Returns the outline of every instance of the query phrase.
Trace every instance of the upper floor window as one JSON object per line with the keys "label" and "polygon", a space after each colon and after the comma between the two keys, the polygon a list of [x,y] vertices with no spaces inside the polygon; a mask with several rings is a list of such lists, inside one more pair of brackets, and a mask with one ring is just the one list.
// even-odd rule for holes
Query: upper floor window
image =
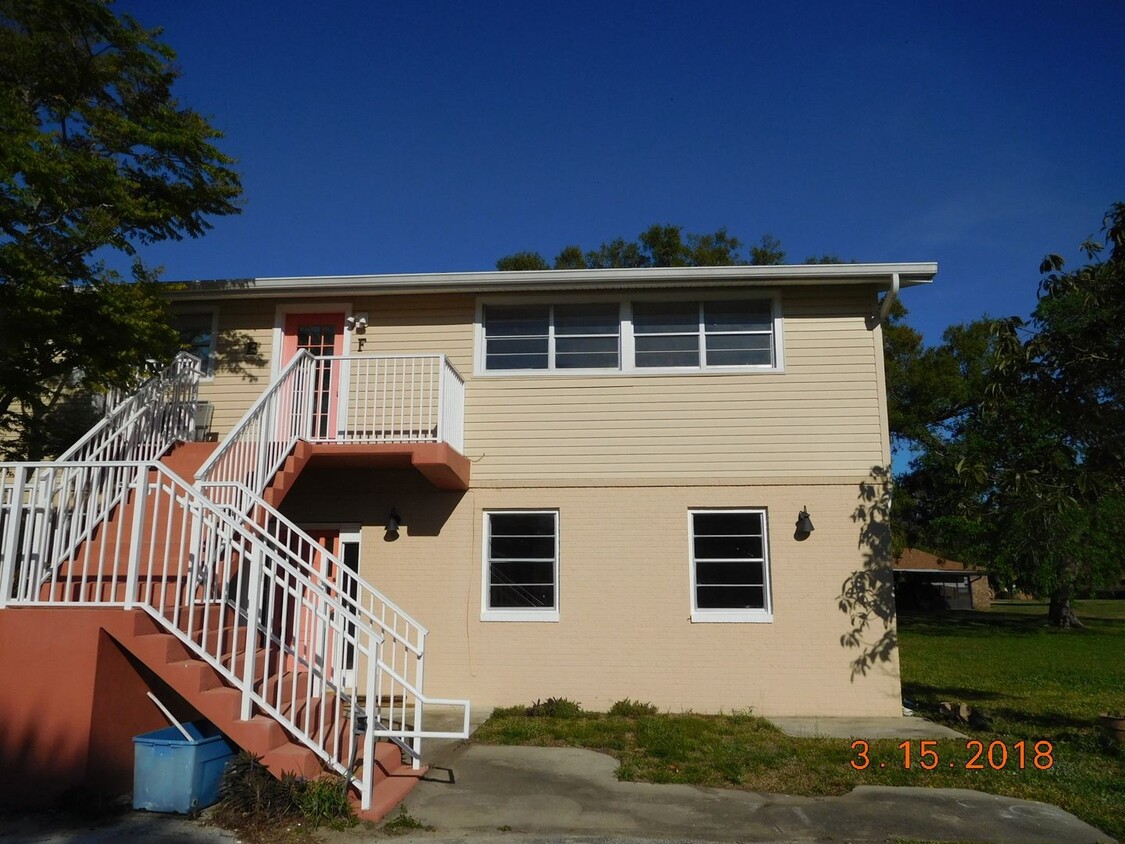
{"label": "upper floor window", "polygon": [[720,370],[730,368],[780,369],[779,339],[780,319],[775,296],[760,296],[756,298],[646,299],[594,303],[526,304],[483,304],[481,320],[482,363],[484,372],[563,371],[626,372],[672,370]]}
{"label": "upper floor window", "polygon": [[587,305],[583,304],[516,306],[490,305],[484,307],[485,369],[492,370],[565,369],[588,368],[619,368],[620,331],[619,308],[617,303]]}
{"label": "upper floor window", "polygon": [[634,302],[632,323],[635,340],[635,359],[637,368],[668,367],[700,367],[702,361],[704,367],[746,366],[773,366],[773,318],[771,301],[759,300],[684,302]]}
{"label": "upper floor window", "polygon": [[173,315],[171,322],[173,327],[179,332],[181,347],[200,359],[203,377],[214,376],[216,356],[215,315],[209,311]]}

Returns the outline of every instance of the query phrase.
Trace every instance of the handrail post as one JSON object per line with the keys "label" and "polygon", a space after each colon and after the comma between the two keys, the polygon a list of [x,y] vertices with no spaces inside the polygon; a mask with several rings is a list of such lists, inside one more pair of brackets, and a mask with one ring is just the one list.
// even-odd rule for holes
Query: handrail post
{"label": "handrail post", "polygon": [[243,683],[240,718],[248,721],[253,715],[252,691],[254,687],[254,673],[256,660],[257,638],[257,631],[260,617],[262,576],[262,557],[263,549],[260,542],[255,542],[250,557],[250,572],[246,587],[248,591],[247,600],[246,641],[244,647]]}
{"label": "handrail post", "polygon": [[438,416],[438,422],[436,436],[436,440],[439,444],[445,442],[445,434],[446,426],[445,411],[446,403],[445,399],[447,371],[447,359],[445,354],[440,354],[439,359],[438,402],[437,414]]}
{"label": "handrail post", "polygon": [[130,539],[124,608],[128,610],[133,609],[137,601],[141,547],[143,538],[144,514],[147,503],[147,478],[148,466],[140,463],[135,470],[134,488],[135,494],[131,513],[133,521]]}
{"label": "handrail post", "polygon": [[364,736],[364,744],[363,759],[367,762],[362,786],[361,807],[363,811],[370,810],[374,780],[374,735],[376,727],[376,719],[377,695],[375,678],[382,655],[383,639],[375,639],[374,633],[368,633],[371,645],[368,650],[367,678],[364,708],[366,715],[366,730]]}
{"label": "handrail post", "polygon": [[[413,727],[414,731],[420,733],[423,729],[423,702],[420,696],[424,687],[424,662],[426,633],[420,633],[418,652],[415,657],[417,664],[414,680],[414,686],[417,692],[414,703],[414,722]],[[413,737],[412,744],[414,752],[412,756],[412,768],[417,771],[421,765],[421,735]]]}
{"label": "handrail post", "polygon": [[250,487],[256,490],[263,489],[266,482],[266,476],[269,466],[269,452],[270,432],[273,402],[269,402],[263,409],[258,425],[257,448],[257,456],[254,480]]}
{"label": "handrail post", "polygon": [[313,429],[315,413],[316,393],[317,386],[316,381],[316,358],[306,351],[307,356],[301,365],[304,375],[305,386],[304,395],[305,400],[301,409],[302,417],[300,421],[303,432],[302,437],[307,440],[313,440]]}
{"label": "handrail post", "polygon": [[[15,566],[25,490],[25,466],[17,463],[13,468],[15,480],[10,501],[8,517],[4,522],[7,541],[0,550],[3,555],[0,565],[0,608],[6,607],[12,595],[15,576]],[[2,507],[2,498],[0,498],[0,507]],[[0,497],[3,491],[0,487]]]}

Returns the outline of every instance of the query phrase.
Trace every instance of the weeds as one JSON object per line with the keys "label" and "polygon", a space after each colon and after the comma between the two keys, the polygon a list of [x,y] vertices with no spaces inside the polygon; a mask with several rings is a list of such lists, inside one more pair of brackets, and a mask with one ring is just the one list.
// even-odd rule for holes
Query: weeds
{"label": "weeds", "polygon": [[405,806],[401,804],[397,815],[382,826],[382,830],[386,833],[393,835],[399,835],[417,831],[433,831],[434,827],[425,825],[420,821],[409,814]]}
{"label": "weeds", "polygon": [[295,804],[302,815],[312,823],[315,830],[322,822],[333,829],[338,830],[355,825],[358,821],[349,802],[344,779],[334,776],[325,776],[316,780],[306,781],[304,788],[299,790],[295,796]]}
{"label": "weeds", "polygon": [[526,709],[526,717],[541,718],[572,719],[582,717],[583,712],[580,704],[565,698],[556,698],[552,697],[544,701],[537,700],[534,704]]}
{"label": "weeds", "polygon": [[615,717],[634,718],[657,715],[659,711],[657,706],[646,702],[634,701],[628,698],[616,701],[611,707],[608,714]]}

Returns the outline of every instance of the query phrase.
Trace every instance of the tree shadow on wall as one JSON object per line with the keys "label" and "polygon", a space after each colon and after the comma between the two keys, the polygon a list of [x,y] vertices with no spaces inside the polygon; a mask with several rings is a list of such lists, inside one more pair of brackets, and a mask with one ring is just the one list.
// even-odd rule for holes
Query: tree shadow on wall
{"label": "tree shadow on wall", "polygon": [[894,624],[895,607],[892,566],[891,533],[889,519],[891,499],[891,476],[889,467],[872,467],[869,477],[859,484],[859,498],[851,519],[859,528],[858,542],[864,566],[848,576],[843,583],[838,601],[839,609],[848,616],[851,629],[840,638],[842,648],[858,652],[851,663],[851,680],[864,675],[879,662],[890,662],[897,648],[897,631]]}
{"label": "tree shadow on wall", "polygon": [[261,370],[268,362],[261,352],[259,342],[249,333],[233,330],[224,330],[219,332],[216,338],[214,367],[217,371],[241,376],[242,380],[252,383],[258,381],[259,377],[254,370]]}

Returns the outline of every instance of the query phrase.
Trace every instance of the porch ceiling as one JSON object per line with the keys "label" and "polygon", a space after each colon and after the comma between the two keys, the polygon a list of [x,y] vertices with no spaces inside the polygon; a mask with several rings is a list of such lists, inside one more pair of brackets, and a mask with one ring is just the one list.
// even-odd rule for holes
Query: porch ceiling
{"label": "porch ceiling", "polygon": [[470,460],[446,443],[356,444],[314,443],[309,458],[310,464],[317,467],[416,468],[437,490],[464,491],[469,488],[470,476]]}

